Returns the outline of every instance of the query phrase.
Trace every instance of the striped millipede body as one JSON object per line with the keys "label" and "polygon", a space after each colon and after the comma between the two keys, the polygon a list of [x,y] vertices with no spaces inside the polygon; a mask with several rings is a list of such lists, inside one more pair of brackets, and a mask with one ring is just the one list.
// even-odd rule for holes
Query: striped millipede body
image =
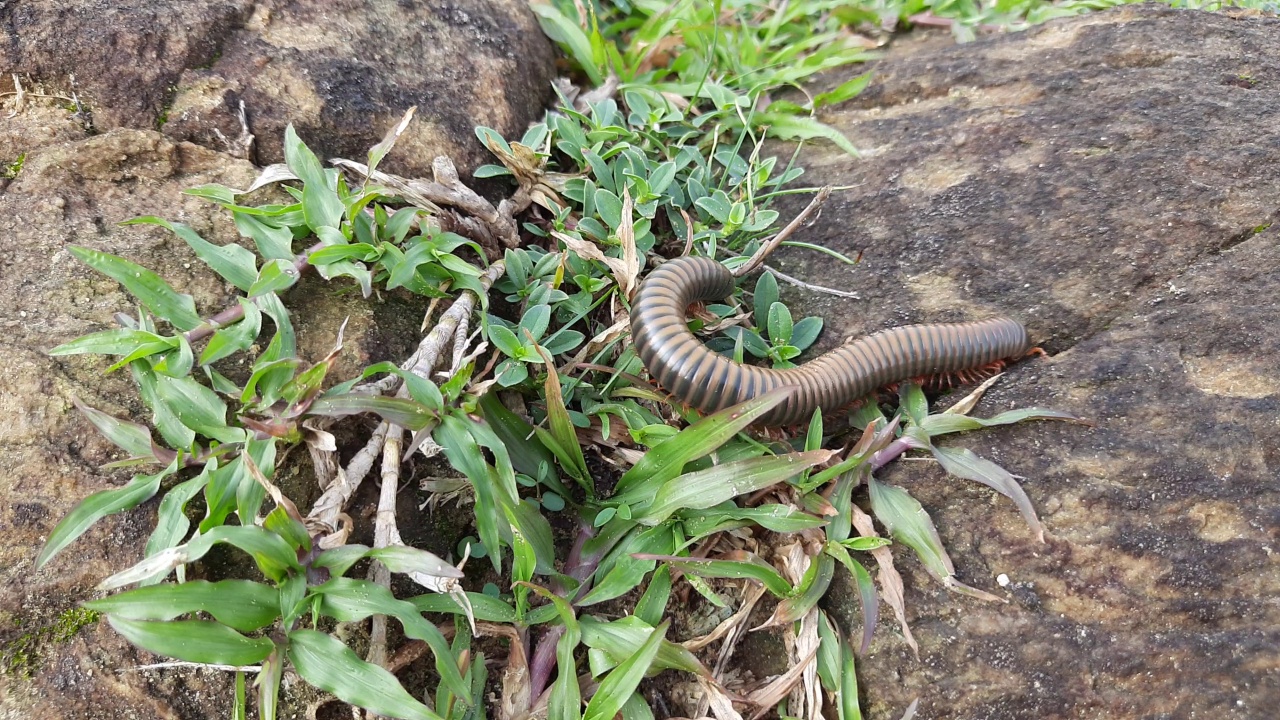
{"label": "striped millipede body", "polygon": [[727,298],[735,288],[732,273],[720,263],[709,258],[682,257],[664,263],[648,275],[634,298],[630,319],[633,344],[652,378],[679,400],[704,412],[712,412],[753,398],[775,388],[790,385],[799,387],[788,399],[758,420],[760,426],[788,426],[809,420],[816,408],[826,412],[838,410],[889,384],[919,377],[957,373],[1025,355],[1030,347],[1025,328],[1013,319],[999,318],[969,323],[907,325],[860,337],[795,368],[778,370],[739,364],[705,347],[687,328],[686,311],[692,302]]}

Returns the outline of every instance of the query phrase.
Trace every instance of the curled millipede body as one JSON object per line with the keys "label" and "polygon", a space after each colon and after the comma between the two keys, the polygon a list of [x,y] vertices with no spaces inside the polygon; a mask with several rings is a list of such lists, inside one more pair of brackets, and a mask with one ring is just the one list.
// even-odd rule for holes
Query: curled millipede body
{"label": "curled millipede body", "polygon": [[750,399],[776,388],[793,385],[799,389],[758,421],[761,426],[785,426],[807,421],[816,408],[826,412],[838,410],[889,384],[920,377],[963,372],[1027,354],[1030,346],[1024,326],[1006,317],[960,324],[923,324],[898,327],[858,338],[795,368],[777,370],[739,364],[705,347],[687,328],[686,312],[691,302],[727,298],[734,290],[734,279],[728,268],[709,258],[683,257],[664,263],[648,275],[634,298],[630,318],[632,337],[637,353],[655,381],[681,401],[704,412],[713,412]]}

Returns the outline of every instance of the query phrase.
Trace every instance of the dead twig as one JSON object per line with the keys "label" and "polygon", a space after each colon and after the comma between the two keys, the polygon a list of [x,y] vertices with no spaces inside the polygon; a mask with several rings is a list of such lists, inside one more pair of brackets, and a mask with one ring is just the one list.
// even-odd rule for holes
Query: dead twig
{"label": "dead twig", "polygon": [[[411,365],[406,363],[405,370],[421,377],[428,378],[442,356],[445,348],[453,339],[464,318],[469,318],[478,298],[472,291],[464,291],[449,309],[442,315],[434,328],[420,343],[418,348],[412,357],[414,361]],[[506,271],[504,261],[496,261],[477,279],[486,292]]]}
{"label": "dead twig", "polygon": [[[400,468],[400,447],[404,429],[392,423],[386,435],[382,452],[381,490],[375,520],[374,547],[382,548],[401,543],[396,523],[396,496],[399,488]],[[377,614],[372,617],[369,648],[366,661],[384,668],[387,664],[386,628],[386,615]],[[390,571],[381,563],[375,561],[370,570],[371,580],[380,586],[390,588]]]}
{"label": "dead twig", "polygon": [[829,197],[832,190],[831,186],[827,186],[820,189],[808,206],[800,213],[785,227],[762,245],[745,264],[736,269],[733,273],[735,277],[743,277],[758,268],[771,253],[784,241],[803,225],[807,223]]}
{"label": "dead twig", "polygon": [[855,292],[836,289],[804,282],[792,276],[786,274],[767,264],[763,264],[764,269],[772,274],[777,278],[798,287],[816,292],[823,293],[845,298],[860,299],[860,295]]}
{"label": "dead twig", "polygon": [[366,165],[351,160],[341,159],[332,160],[333,164],[355,175],[391,189],[416,206],[434,214],[442,229],[452,231],[474,240],[481,245],[490,260],[501,258],[503,247],[517,247],[520,243],[518,227],[513,217],[529,205],[528,195],[502,201],[497,208],[460,181],[456,169],[448,158],[441,156],[432,161],[434,180],[410,179],[377,170],[370,171]]}

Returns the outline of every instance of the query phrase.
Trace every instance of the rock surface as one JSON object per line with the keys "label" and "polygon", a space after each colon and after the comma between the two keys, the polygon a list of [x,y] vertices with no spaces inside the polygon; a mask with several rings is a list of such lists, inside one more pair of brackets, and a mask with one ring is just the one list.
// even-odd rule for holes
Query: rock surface
{"label": "rock surface", "polygon": [[[881,479],[908,487],[932,515],[964,581],[1009,597],[1008,606],[949,595],[911,559],[904,560],[909,618],[921,648],[917,661],[891,623],[882,622],[876,643],[859,668],[869,718],[894,719],[918,696],[921,718],[1274,718],[1280,688],[1280,382],[1280,226],[1263,231],[1280,213],[1280,21],[1137,6],[1055,23],[1027,32],[885,61],[865,94],[824,116],[868,153],[861,161],[816,148],[802,158],[808,184],[856,185],[834,194],[816,225],[797,237],[865,258],[852,269],[793,248],[776,258],[779,269],[813,283],[861,292],[854,302],[796,293],[791,301],[829,320],[825,343],[905,321],[962,320],[999,313],[1021,318],[1053,357],[1020,363],[983,402],[978,415],[1031,405],[1066,410],[1097,421],[1097,428],[1055,424],[1022,425],[953,439],[1020,475],[1046,526],[1047,544],[1038,544],[1009,501],[917,462],[892,467]],[[836,601],[850,621],[857,611]]]}
{"label": "rock surface", "polygon": [[115,128],[162,129],[168,136],[244,156],[238,110],[243,101],[250,131],[257,137],[253,159],[262,165],[282,161],[283,130],[290,121],[321,156],[361,159],[410,106],[419,106],[419,120],[401,140],[385,169],[418,176],[428,175],[432,157],[448,154],[464,174],[491,158],[472,133],[476,123],[493,127],[505,135],[517,134],[538,117],[551,93],[553,50],[523,0],[458,0],[446,3],[354,2],[211,0],[200,2],[22,0],[1,6],[0,66],[23,77],[79,96],[91,114],[87,118],[98,131]]}

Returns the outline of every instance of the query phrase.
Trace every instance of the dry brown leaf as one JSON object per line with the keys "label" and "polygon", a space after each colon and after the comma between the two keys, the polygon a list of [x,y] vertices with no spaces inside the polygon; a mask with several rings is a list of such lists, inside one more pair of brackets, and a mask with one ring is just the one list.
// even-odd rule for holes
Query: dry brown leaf
{"label": "dry brown leaf", "polygon": [[752,692],[745,700],[757,708],[756,712],[752,716],[752,720],[759,718],[772,711],[779,702],[790,693],[791,689],[801,681],[803,674],[808,665],[815,663],[816,659],[816,649],[785,673],[764,686]]}
{"label": "dry brown leaf", "polygon": [[952,414],[967,415],[973,409],[983,396],[986,391],[1004,374],[998,373],[985,381],[976,388],[965,397],[949,408],[944,411],[943,414]]}
{"label": "dry brown leaf", "polygon": [[615,270],[623,295],[629,300],[636,287],[636,281],[640,271],[640,266],[634,234],[634,221],[633,202],[628,189],[624,188],[620,227],[618,231],[618,239],[622,247],[622,273]]}
{"label": "dry brown leaf", "polygon": [[26,92],[17,73],[11,73],[11,77],[15,88],[15,98],[13,108],[7,117],[11,118],[15,117],[18,113],[25,110],[26,100]]}
{"label": "dry brown leaf", "polygon": [[742,715],[734,708],[731,700],[717,685],[706,678],[699,676],[695,679],[709,704],[712,715],[718,720],[743,720]]}
{"label": "dry brown leaf", "polygon": [[[792,691],[792,696],[794,711],[798,716],[816,720],[821,719],[822,701],[823,695],[817,672],[817,662],[807,664],[802,674],[802,682]],[[818,627],[820,620],[817,607],[811,609],[801,620],[796,640],[795,650],[798,655],[805,656],[811,653],[816,657],[820,642]]]}
{"label": "dry brown leaf", "polygon": [[763,585],[756,583],[748,583],[741,606],[735,613],[720,623],[710,632],[702,636],[681,642],[682,646],[691,651],[696,651],[721,638],[744,625],[759,600],[766,591]]}
{"label": "dry brown leaf", "polygon": [[331,549],[345,545],[348,539],[354,530],[354,520],[344,512],[338,514],[336,518],[336,529],[331,530],[315,543],[323,550]]}
{"label": "dry brown leaf", "polygon": [[394,146],[397,140],[407,128],[417,110],[417,106],[411,106],[403,115],[400,121],[392,128],[387,133],[377,145],[370,149],[369,154],[377,159],[380,159],[389,153]]}
{"label": "dry brown leaf", "polygon": [[474,631],[481,636],[496,637],[503,637],[508,640],[509,652],[502,680],[503,689],[498,708],[498,717],[502,720],[515,720],[528,714],[531,708],[531,691],[529,670],[523,644],[515,627],[485,622],[478,622]]}
{"label": "dry brown leaf", "polygon": [[597,354],[607,345],[628,332],[629,318],[622,318],[589,340],[579,352],[572,358],[574,363],[581,362],[587,357],[591,357]]}
{"label": "dry brown leaf", "polygon": [[612,270],[615,281],[624,292],[628,292],[636,274],[628,271],[628,266],[625,259],[608,257],[593,243],[561,233],[553,231],[552,236],[565,243],[566,247],[584,259],[602,262]]}
{"label": "dry brown leaf", "polygon": [[[892,555],[887,547],[880,547],[870,552],[878,565],[878,578],[881,596],[892,609],[903,633],[904,639],[912,649],[917,659],[919,659],[919,649],[905,618],[905,609],[904,586],[900,575],[894,565]],[[851,505],[851,520],[854,527],[862,537],[880,537],[876,531],[871,517],[855,505]]]}
{"label": "dry brown leaf", "polygon": [[295,504],[274,484],[263,474],[252,458],[250,453],[241,453],[241,460],[243,465],[258,484],[264,488],[277,506],[283,508],[289,517],[301,523],[306,522]]}

